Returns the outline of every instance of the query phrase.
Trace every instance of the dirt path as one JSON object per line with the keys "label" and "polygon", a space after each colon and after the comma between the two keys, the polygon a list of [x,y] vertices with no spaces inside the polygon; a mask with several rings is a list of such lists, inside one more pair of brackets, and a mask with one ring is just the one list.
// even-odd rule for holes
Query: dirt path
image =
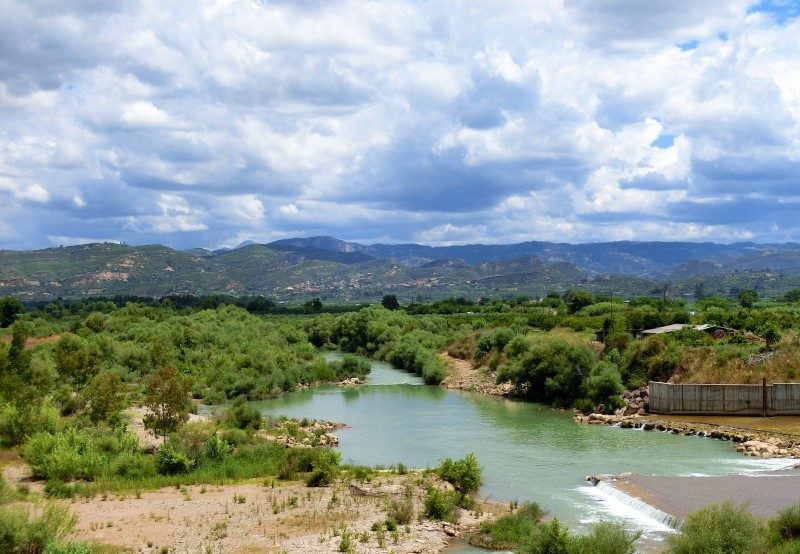
{"label": "dirt path", "polygon": [[[45,344],[55,342],[61,338],[62,334],[54,334],[49,336],[41,337],[31,337],[27,339],[25,346],[26,349],[29,349],[41,344]],[[1,341],[7,344],[11,342],[11,336],[1,336],[0,341]]]}
{"label": "dirt path", "polygon": [[478,392],[495,396],[507,396],[511,393],[512,387],[510,383],[496,384],[496,374],[490,372],[473,368],[470,362],[460,359],[454,357],[445,352],[439,355],[447,364],[451,370],[441,385],[447,388],[474,392]]}

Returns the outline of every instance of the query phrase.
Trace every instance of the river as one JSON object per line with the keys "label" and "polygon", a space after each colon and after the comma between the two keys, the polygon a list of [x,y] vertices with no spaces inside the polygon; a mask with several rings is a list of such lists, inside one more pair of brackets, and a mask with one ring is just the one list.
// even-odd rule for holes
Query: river
{"label": "river", "polygon": [[[629,472],[652,475],[715,475],[751,472],[785,466],[787,461],[749,458],[735,452],[732,443],[702,438],[573,423],[571,412],[554,410],[540,405],[423,385],[420,378],[375,361],[367,385],[351,388],[323,386],[290,393],[275,400],[254,403],[265,415],[316,418],[343,422],[350,426],[337,432],[343,461],[366,465],[390,465],[401,462],[410,467],[434,467],[445,457],[458,458],[472,451],[482,465],[484,481],[482,496],[499,501],[535,501],[572,528],[579,529],[591,522],[613,518],[643,532],[646,539],[657,540],[671,530],[663,524],[585,481],[586,475]],[[329,360],[339,353],[326,353]]]}

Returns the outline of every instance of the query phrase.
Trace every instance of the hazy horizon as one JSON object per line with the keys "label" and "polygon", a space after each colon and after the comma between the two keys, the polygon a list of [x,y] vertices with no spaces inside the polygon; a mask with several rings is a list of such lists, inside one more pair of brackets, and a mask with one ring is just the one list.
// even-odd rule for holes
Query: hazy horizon
{"label": "hazy horizon", "polygon": [[625,240],[784,243],[800,238],[800,20],[796,2],[740,0],[635,2],[631,0],[548,0],[501,2],[335,2],[180,1],[164,5],[147,0],[81,0],[64,5],[7,0],[0,7],[0,248],[20,250],[103,241],[214,249],[299,236],[332,236],[359,243],[506,244],[530,241],[581,243]]}

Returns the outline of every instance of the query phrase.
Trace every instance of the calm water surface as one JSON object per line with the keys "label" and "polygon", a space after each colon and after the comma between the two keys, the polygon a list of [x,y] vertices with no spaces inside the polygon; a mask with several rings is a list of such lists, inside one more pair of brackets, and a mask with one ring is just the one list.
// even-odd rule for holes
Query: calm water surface
{"label": "calm water surface", "polygon": [[368,384],[357,388],[319,387],[288,394],[276,400],[254,403],[264,414],[334,420],[346,423],[349,428],[338,431],[343,461],[368,465],[389,465],[401,462],[410,467],[433,467],[446,457],[460,457],[473,451],[483,467],[484,483],[481,494],[498,501],[536,501],[573,528],[580,528],[590,522],[614,517],[654,538],[666,531],[664,526],[612,498],[606,497],[585,483],[585,475],[630,472],[656,475],[719,474],[740,473],[776,467],[786,461],[746,458],[735,452],[731,443],[707,439],[574,423],[569,412],[556,411],[539,405],[423,385],[419,378],[375,361]]}

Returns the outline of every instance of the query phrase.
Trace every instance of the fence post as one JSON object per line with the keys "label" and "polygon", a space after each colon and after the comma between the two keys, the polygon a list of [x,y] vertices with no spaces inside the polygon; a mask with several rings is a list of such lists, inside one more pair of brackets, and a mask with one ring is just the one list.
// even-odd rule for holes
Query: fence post
{"label": "fence post", "polygon": [[762,380],[762,405],[763,417],[767,417],[768,411],[768,402],[767,385],[767,381],[765,377]]}

